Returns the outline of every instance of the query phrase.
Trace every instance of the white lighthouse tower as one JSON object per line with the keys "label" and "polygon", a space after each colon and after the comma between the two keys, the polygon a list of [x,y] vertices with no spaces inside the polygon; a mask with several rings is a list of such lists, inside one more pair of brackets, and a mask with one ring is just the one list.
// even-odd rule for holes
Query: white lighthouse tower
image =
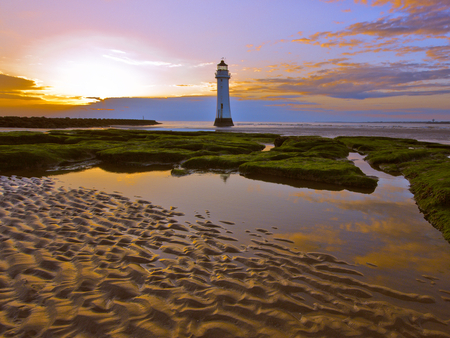
{"label": "white lighthouse tower", "polygon": [[228,70],[228,65],[222,60],[217,66],[217,70],[215,76],[217,80],[217,101],[216,118],[213,126],[223,127],[232,126],[234,125],[231,116],[230,107],[229,88],[229,84],[230,74]]}

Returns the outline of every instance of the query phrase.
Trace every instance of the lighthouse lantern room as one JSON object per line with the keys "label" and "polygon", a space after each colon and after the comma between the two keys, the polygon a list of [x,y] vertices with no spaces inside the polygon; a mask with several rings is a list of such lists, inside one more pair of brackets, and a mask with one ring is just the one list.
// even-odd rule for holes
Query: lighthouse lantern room
{"label": "lighthouse lantern room", "polygon": [[213,126],[223,127],[234,126],[231,116],[230,107],[229,88],[229,84],[230,74],[228,70],[228,65],[222,60],[217,66],[217,70],[215,76],[217,80],[217,101],[216,118]]}

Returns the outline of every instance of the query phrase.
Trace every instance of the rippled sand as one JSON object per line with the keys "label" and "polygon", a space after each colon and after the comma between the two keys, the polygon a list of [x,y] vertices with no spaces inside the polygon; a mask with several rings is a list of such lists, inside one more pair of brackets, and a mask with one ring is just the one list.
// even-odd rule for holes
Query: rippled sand
{"label": "rippled sand", "polygon": [[410,302],[432,305],[436,301],[428,295],[406,293],[365,282],[363,274],[355,267],[329,254],[296,252],[283,245],[283,240],[270,237],[275,230],[258,229],[251,246],[242,246],[226,228],[230,221],[215,223],[200,218],[196,223],[179,223],[175,217],[183,215],[174,207],[168,210],[142,200],[131,201],[123,196],[82,188],[72,190],[56,189],[52,180],[47,178],[0,177],[0,334],[9,337],[259,337],[450,337],[449,318],[437,318],[431,314],[418,312],[407,307]]}

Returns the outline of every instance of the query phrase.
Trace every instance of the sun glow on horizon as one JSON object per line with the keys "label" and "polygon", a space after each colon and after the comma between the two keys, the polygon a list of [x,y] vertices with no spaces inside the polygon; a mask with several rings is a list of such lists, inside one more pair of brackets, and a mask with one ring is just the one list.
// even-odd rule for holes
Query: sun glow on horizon
{"label": "sun glow on horizon", "polygon": [[[168,56],[156,48],[150,46],[136,38],[79,32],[68,34],[63,34],[47,38],[30,45],[27,51],[29,64],[24,66],[24,71],[47,86],[52,94],[63,97],[68,97],[68,104],[72,103],[74,97],[78,97],[81,104],[86,103],[86,98],[93,97],[102,99],[113,97],[173,97],[197,95],[211,95],[211,83],[200,81],[201,75],[205,74],[205,68],[215,67],[213,62],[200,62],[196,64],[191,61]],[[184,78],[193,78],[191,83],[184,83]],[[210,70],[213,79],[213,72]]]}

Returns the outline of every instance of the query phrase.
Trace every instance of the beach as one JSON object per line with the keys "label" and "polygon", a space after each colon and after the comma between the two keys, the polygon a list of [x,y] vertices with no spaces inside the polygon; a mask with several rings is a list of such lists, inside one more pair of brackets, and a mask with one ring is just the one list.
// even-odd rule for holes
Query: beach
{"label": "beach", "polygon": [[[316,336],[325,337],[347,336],[370,337],[450,337],[448,318],[440,318],[429,313],[411,309],[408,304],[430,307],[437,303],[435,298],[425,294],[405,292],[366,281],[359,267],[326,253],[297,251],[289,247],[289,241],[277,236],[277,227],[256,229],[251,244],[241,245],[229,228],[236,220],[211,221],[200,218],[195,222],[177,222],[183,213],[174,206],[164,208],[140,199],[132,200],[118,193],[113,194],[87,188],[67,189],[57,186],[52,178],[27,178],[1,176],[1,273],[2,295],[1,326],[4,337],[26,337],[41,336],[64,337],[290,337]],[[450,288],[439,290],[442,300],[450,302]],[[437,283],[433,276],[423,276],[425,280]]]}

